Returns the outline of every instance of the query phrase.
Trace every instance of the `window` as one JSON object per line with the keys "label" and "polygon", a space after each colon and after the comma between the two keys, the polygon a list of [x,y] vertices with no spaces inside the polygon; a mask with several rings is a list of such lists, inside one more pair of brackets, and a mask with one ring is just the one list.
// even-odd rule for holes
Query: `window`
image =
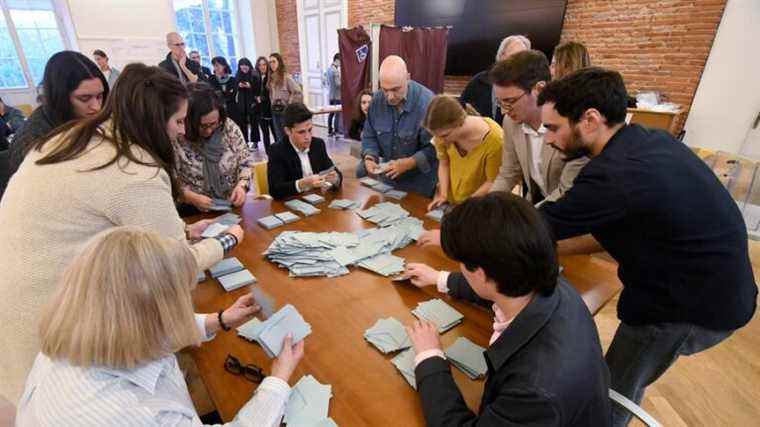
{"label": "window", "polygon": [[211,57],[222,56],[227,59],[233,71],[237,68],[237,61],[240,55],[239,33],[235,0],[174,0],[173,3],[175,11],[178,31],[183,37],[189,50],[197,50],[201,56],[201,61],[204,66],[211,67]]}
{"label": "window", "polygon": [[0,19],[0,89],[23,88],[40,85],[42,79],[45,66],[49,58],[55,53],[65,49],[64,43],[56,15],[53,0],[0,0],[4,14]]}

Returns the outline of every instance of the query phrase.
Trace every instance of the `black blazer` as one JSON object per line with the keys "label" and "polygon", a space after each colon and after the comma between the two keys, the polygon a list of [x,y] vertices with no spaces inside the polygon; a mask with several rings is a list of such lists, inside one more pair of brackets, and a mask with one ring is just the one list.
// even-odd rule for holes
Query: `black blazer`
{"label": "black blazer", "polygon": [[[159,67],[180,79],[179,72],[172,63],[171,52],[169,52],[163,61],[158,64]],[[186,68],[195,75],[199,77],[199,80],[204,80],[202,73],[200,64],[188,58],[186,62]]]}
{"label": "black blazer", "polygon": [[[284,136],[282,141],[272,144],[270,147],[267,171],[268,175],[269,190],[272,197],[276,199],[282,199],[299,194],[295,186],[295,181],[304,178],[300,160],[288,137]],[[335,165],[327,154],[325,144],[322,139],[313,137],[311,143],[308,154],[312,170],[316,174]],[[338,185],[331,190],[337,190],[342,185],[342,173],[336,168],[339,178]]]}
{"label": "black blazer", "polygon": [[[536,296],[492,345],[485,352],[488,372],[480,408],[477,415],[469,410],[451,374],[449,362],[439,357],[432,357],[419,364],[415,371],[417,386],[428,426],[589,426],[602,427],[611,425],[611,408],[608,395],[609,383],[609,372],[603,357],[597,330],[590,313],[579,295],[565,279],[560,278],[554,292],[549,296]],[[485,305],[485,301],[478,297],[461,275],[451,275],[448,282],[450,295]]]}

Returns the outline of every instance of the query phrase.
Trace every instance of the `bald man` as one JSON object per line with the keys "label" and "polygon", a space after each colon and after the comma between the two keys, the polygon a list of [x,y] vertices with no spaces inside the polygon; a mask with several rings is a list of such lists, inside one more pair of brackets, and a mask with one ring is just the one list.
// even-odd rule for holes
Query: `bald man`
{"label": "bald man", "polygon": [[197,82],[201,73],[200,64],[188,58],[185,50],[186,46],[185,42],[182,36],[175,32],[171,32],[166,35],[166,43],[170,51],[164,60],[158,66],[171,74],[175,75],[184,83]]}
{"label": "bald man", "polygon": [[[399,56],[389,56],[381,64],[379,76],[380,90],[375,93],[367,114],[367,118],[362,134],[362,160],[357,168],[357,177],[363,177],[369,175],[403,191],[412,191],[431,198],[436,188],[438,163],[434,147],[431,143],[431,135],[420,125],[433,95],[429,89],[410,79],[405,62]],[[378,165],[386,162],[390,164],[381,170]]]}

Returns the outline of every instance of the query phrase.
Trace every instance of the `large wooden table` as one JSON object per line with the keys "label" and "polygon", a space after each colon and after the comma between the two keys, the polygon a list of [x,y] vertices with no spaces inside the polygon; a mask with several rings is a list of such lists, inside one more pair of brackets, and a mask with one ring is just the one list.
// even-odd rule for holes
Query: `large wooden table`
{"label": "large wooden table", "polygon": [[[491,332],[492,315],[480,307],[454,300],[437,292],[434,287],[418,289],[409,284],[395,284],[385,277],[352,266],[350,274],[336,278],[289,278],[287,272],[265,259],[262,253],[279,233],[285,230],[316,231],[353,231],[374,226],[351,211],[334,210],[327,207],[332,198],[348,198],[362,202],[365,208],[385,199],[381,194],[359,185],[355,179],[347,178],[340,192],[326,194],[327,201],[319,206],[322,213],[270,231],[258,226],[255,219],[285,210],[281,202],[265,200],[250,200],[242,207],[243,226],[246,233],[244,241],[231,255],[237,257],[258,279],[257,285],[275,299],[277,308],[292,303],[312,326],[313,332],[305,341],[305,356],[291,380],[291,386],[303,375],[310,374],[322,383],[332,385],[333,397],[330,403],[330,416],[341,426],[377,425],[422,426],[424,421],[418,396],[389,361],[394,355],[384,355],[363,339],[363,332],[379,319],[392,316],[406,324],[415,319],[410,312],[418,303],[435,297],[444,299],[465,316],[464,322],[440,337],[445,348],[462,335],[485,347]],[[211,397],[223,419],[229,422],[254,393],[256,385],[226,372],[223,367],[226,356],[231,353],[245,363],[254,363],[269,372],[271,362],[258,345],[238,337],[235,331],[219,333],[215,339],[193,350],[193,357]],[[618,285],[606,262],[587,256],[563,258],[565,273],[590,305],[599,303],[598,298],[610,299],[598,289]],[[227,294],[213,278],[199,284],[193,294],[197,312],[215,312],[228,306],[248,290],[242,289]],[[393,253],[405,258],[407,262],[423,262],[440,269],[457,270],[457,264],[446,258],[439,248],[420,248],[413,245]],[[470,408],[476,409],[482,395],[483,381],[471,381],[457,369],[451,368]],[[400,204],[415,216],[425,220],[425,228],[438,228],[439,224],[423,216],[428,200],[410,193]]]}

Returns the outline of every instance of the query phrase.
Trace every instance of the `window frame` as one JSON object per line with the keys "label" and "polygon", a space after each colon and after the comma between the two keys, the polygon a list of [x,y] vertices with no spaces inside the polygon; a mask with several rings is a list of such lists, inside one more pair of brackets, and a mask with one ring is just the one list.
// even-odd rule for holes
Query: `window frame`
{"label": "window frame", "polygon": [[[209,61],[216,56],[222,56],[227,59],[231,57],[225,52],[220,53],[215,51],[215,47],[213,43],[213,35],[211,29],[211,21],[209,5],[209,0],[200,0],[203,14],[205,35],[206,41],[209,51]],[[233,19],[236,26],[237,32],[233,34],[235,45],[235,58],[239,59],[245,57],[246,47],[244,44],[244,37],[242,37],[242,24],[240,2],[239,0],[229,0],[235,7]],[[177,21],[177,12],[175,8],[174,0],[168,0],[169,5],[172,12],[172,16],[175,31],[181,34]],[[188,53],[192,48],[187,44]],[[201,61],[201,66],[205,66]],[[232,70],[233,75],[236,70]]]}

